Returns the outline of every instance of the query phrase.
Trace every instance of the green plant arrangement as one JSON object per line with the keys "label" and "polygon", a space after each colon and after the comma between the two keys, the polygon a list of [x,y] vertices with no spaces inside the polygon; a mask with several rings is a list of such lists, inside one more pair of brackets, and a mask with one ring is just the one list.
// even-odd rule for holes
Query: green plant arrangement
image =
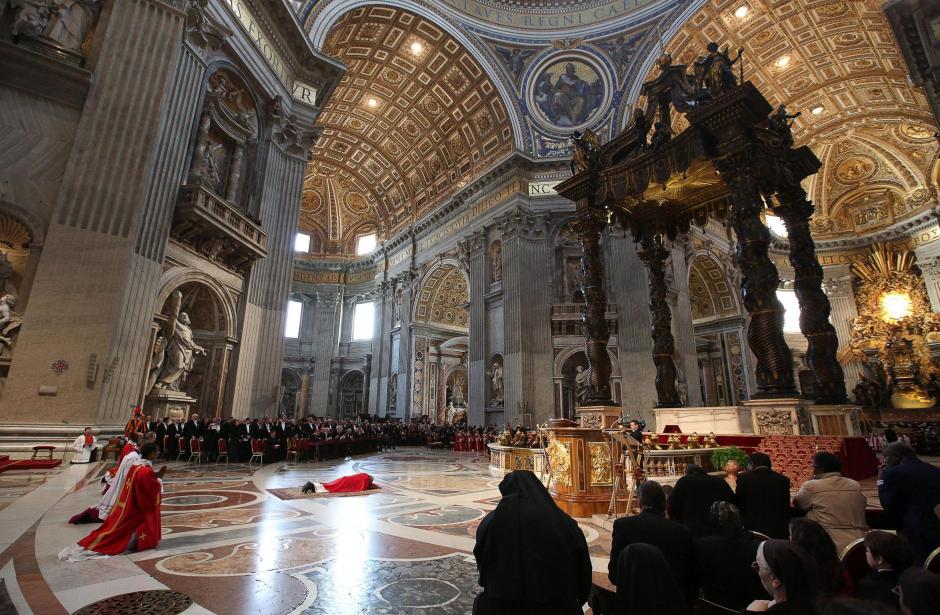
{"label": "green plant arrangement", "polygon": [[746,453],[740,448],[735,446],[731,446],[726,448],[716,449],[711,456],[711,462],[713,470],[723,470],[728,461],[732,460],[736,461],[742,470],[746,468],[748,460]]}

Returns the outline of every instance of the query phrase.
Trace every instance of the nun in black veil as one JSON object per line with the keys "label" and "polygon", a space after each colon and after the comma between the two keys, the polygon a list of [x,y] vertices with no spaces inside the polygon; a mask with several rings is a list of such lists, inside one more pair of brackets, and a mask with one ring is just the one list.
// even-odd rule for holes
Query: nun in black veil
{"label": "nun in black veil", "polygon": [[585,537],[575,521],[556,506],[545,487],[531,471],[513,471],[505,476],[499,486],[502,498],[495,510],[487,514],[477,530],[474,552],[479,572],[479,582],[484,591],[474,600],[473,615],[581,615],[592,585],[592,567]]}

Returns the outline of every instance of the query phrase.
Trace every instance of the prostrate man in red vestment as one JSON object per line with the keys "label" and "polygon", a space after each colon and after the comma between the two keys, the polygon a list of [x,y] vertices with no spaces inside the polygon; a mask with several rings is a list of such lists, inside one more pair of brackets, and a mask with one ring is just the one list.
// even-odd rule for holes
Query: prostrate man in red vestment
{"label": "prostrate man in red vestment", "polygon": [[372,476],[366,473],[357,473],[337,479],[327,483],[316,483],[308,481],[302,488],[303,493],[318,492],[322,492],[339,493],[364,491],[373,488],[373,480]]}
{"label": "prostrate man in red vestment", "polygon": [[59,560],[78,561],[104,556],[118,555],[132,550],[139,551],[156,547],[161,539],[160,505],[162,489],[162,477],[166,468],[162,468],[159,473],[153,471],[152,460],[156,458],[158,451],[157,445],[149,441],[141,449],[141,459],[137,460],[128,473],[116,503],[105,523],[76,544],[59,552]]}

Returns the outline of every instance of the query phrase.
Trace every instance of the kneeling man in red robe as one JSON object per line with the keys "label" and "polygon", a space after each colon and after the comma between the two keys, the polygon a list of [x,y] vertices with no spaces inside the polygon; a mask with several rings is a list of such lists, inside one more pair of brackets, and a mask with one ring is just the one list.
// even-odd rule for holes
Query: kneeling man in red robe
{"label": "kneeling man in red robe", "polygon": [[141,459],[137,460],[128,472],[120,491],[117,501],[104,524],[73,546],[65,549],[58,554],[60,560],[79,561],[96,557],[118,555],[130,551],[139,551],[156,547],[161,539],[160,505],[162,489],[162,477],[166,468],[162,468],[159,473],[153,471],[152,462],[159,452],[156,443],[148,442],[140,449]]}
{"label": "kneeling man in red robe", "polygon": [[372,476],[366,473],[358,473],[339,478],[333,481],[325,483],[317,483],[308,481],[302,488],[303,493],[318,492],[322,492],[339,493],[364,491],[373,488],[373,480]]}

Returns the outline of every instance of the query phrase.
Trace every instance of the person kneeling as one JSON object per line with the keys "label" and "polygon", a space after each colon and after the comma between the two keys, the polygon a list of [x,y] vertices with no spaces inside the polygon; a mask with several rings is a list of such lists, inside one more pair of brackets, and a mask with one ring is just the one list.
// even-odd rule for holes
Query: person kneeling
{"label": "person kneeling", "polygon": [[131,468],[122,486],[117,502],[104,524],[74,545],[65,548],[59,554],[59,560],[80,561],[105,556],[119,555],[129,551],[139,551],[157,547],[161,538],[160,504],[162,491],[162,477],[166,469],[162,468],[159,473],[153,471],[152,462],[157,456],[158,450],[156,443],[149,442],[140,449],[141,459],[137,460]]}

